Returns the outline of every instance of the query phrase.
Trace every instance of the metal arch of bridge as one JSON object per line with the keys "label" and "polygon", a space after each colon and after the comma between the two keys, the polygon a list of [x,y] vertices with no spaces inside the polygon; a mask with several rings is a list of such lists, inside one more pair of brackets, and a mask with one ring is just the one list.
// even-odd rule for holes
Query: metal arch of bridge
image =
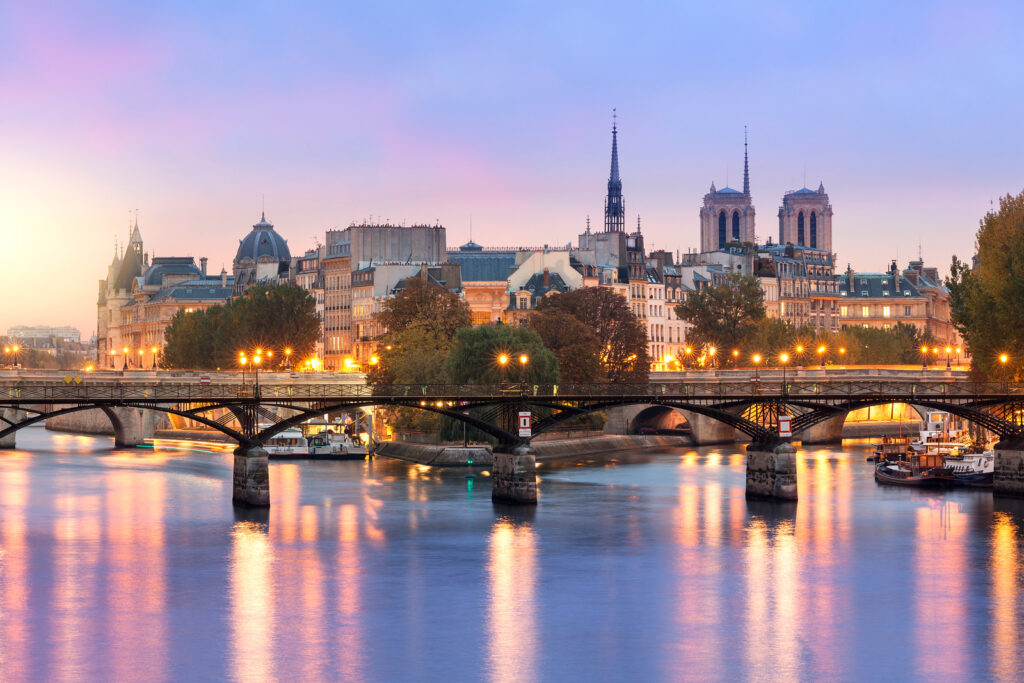
{"label": "metal arch of bridge", "polygon": [[[794,429],[799,431],[847,410],[890,402],[900,402],[945,410],[971,420],[1004,437],[1024,434],[1020,421],[1006,418],[1024,404],[1024,384],[984,384],[939,380],[890,380],[850,382],[793,382],[778,386],[725,381],[714,384],[574,385],[455,386],[451,385],[269,385],[258,392],[250,385],[136,384],[61,385],[53,383],[27,382],[5,387],[9,396],[0,396],[0,407],[15,408],[39,414],[16,424],[6,419],[0,437],[47,417],[92,408],[130,407],[154,410],[186,417],[226,434],[243,445],[258,445],[277,433],[323,411],[370,406],[403,406],[427,410],[473,425],[508,445],[524,441],[496,422],[514,408],[529,407],[536,417],[535,434],[565,421],[596,410],[627,404],[661,405],[702,414],[725,423],[758,440],[773,436],[772,422],[781,404],[804,408],[794,421]],[[296,410],[295,416],[277,419],[269,428],[258,430],[259,418],[269,406]],[[220,408],[231,411],[243,426],[239,432],[220,421],[205,417],[204,413]],[[462,414],[469,408],[486,408],[488,420]],[[735,413],[754,408],[762,417],[753,421]],[[33,407],[41,404],[61,407],[48,413]]]}

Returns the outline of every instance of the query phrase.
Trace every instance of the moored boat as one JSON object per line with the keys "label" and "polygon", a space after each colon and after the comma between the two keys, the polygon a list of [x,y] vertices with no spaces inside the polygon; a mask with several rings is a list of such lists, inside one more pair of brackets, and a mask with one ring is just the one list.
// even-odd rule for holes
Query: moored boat
{"label": "moored boat", "polygon": [[894,460],[882,460],[875,466],[875,482],[882,484],[921,488],[942,488],[955,485],[955,479],[950,468],[945,466],[941,456],[934,454],[911,454],[908,459]]}

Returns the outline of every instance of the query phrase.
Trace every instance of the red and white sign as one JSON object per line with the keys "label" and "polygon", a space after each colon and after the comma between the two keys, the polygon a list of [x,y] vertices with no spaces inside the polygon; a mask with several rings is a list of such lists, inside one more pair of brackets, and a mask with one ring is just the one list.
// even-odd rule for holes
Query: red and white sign
{"label": "red and white sign", "polygon": [[759,383],[761,380],[759,376],[751,376],[750,378],[750,382],[753,383]]}
{"label": "red and white sign", "polygon": [[779,415],[778,420],[778,433],[780,437],[792,437],[792,416],[788,415]]}
{"label": "red and white sign", "polygon": [[212,379],[208,376],[201,376],[200,379],[200,384],[210,384]]}
{"label": "red and white sign", "polygon": [[531,418],[531,413],[528,411],[518,412],[519,437],[532,437]]}

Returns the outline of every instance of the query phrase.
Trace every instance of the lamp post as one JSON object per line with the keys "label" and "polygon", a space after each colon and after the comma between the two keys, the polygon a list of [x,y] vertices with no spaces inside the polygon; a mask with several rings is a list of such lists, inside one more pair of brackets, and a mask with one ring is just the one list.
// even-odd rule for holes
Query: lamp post
{"label": "lamp post", "polygon": [[260,354],[262,350],[258,348],[257,354],[253,356],[252,361],[254,369],[255,379],[255,393],[258,398],[259,395],[259,367],[263,358]]}
{"label": "lamp post", "polygon": [[690,357],[693,351],[691,347],[687,346],[684,350],[684,370],[688,370],[689,360],[690,362]]}
{"label": "lamp post", "polygon": [[946,354],[946,370],[951,370],[951,364],[950,360],[952,351],[952,347],[946,346],[945,350]]}
{"label": "lamp post", "polygon": [[290,358],[292,354],[292,350],[290,347],[286,347],[284,351],[286,358],[286,368],[289,372],[291,369],[291,363]]}
{"label": "lamp post", "polygon": [[115,359],[116,353],[115,349],[111,348],[109,352],[110,360],[110,368],[112,371],[115,367]]}
{"label": "lamp post", "polygon": [[708,351],[712,368],[716,367],[715,366],[715,362],[716,348],[713,346],[711,346]]}
{"label": "lamp post", "polygon": [[152,346],[151,349],[153,356],[153,363],[152,368],[154,371],[157,370],[157,354],[159,350],[159,346]]}
{"label": "lamp post", "polygon": [[798,368],[802,366],[802,359],[804,348],[802,345],[798,345],[795,350],[796,352]]}
{"label": "lamp post", "polygon": [[960,360],[961,350],[960,346],[955,348],[956,358],[956,364],[958,368],[960,365]]}
{"label": "lamp post", "polygon": [[820,362],[820,366],[821,370],[825,370],[826,365],[826,361],[825,354],[827,349],[824,345],[818,346],[817,352],[819,356]]}
{"label": "lamp post", "polygon": [[753,362],[755,371],[755,377],[759,379],[759,365],[761,361],[761,355],[756,353],[752,357]]}
{"label": "lamp post", "polygon": [[738,364],[739,360],[740,352],[738,349],[733,349],[732,352],[733,364],[734,370],[738,368]]}
{"label": "lamp post", "polygon": [[144,349],[140,348],[138,351],[139,358],[138,367],[139,370],[143,370],[144,358]]}
{"label": "lamp post", "polygon": [[528,355],[525,353],[521,353],[518,358],[520,369],[521,389],[524,394],[526,391],[526,368],[530,360]]}
{"label": "lamp post", "polygon": [[12,346],[12,350],[14,355],[14,365],[15,369],[19,369],[19,357],[20,347],[17,343]]}
{"label": "lamp post", "polygon": [[928,346],[922,346],[920,350],[922,354],[922,370],[927,370],[928,350]]}
{"label": "lamp post", "polygon": [[128,369],[127,359],[128,359],[129,348],[126,346],[122,348],[123,356],[123,366],[122,370],[125,371]]}
{"label": "lamp post", "polygon": [[780,363],[782,367],[782,376],[783,380],[782,385],[782,393],[784,396],[787,392],[786,375],[786,366],[789,360],[789,356],[787,352],[782,352],[779,357]]}
{"label": "lamp post", "polygon": [[846,353],[846,348],[844,347],[840,347],[838,351],[840,356],[840,364],[842,364],[844,358]]}
{"label": "lamp post", "polygon": [[238,361],[239,363],[241,374],[241,381],[244,390],[245,378],[245,369],[248,362],[248,358],[244,352],[240,352]]}

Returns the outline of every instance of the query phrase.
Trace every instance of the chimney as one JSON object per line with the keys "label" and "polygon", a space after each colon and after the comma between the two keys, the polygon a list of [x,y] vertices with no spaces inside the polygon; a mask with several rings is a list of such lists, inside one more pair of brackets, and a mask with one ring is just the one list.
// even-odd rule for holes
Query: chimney
{"label": "chimney", "polygon": [[227,275],[226,271],[227,270],[222,267],[221,278],[221,285],[222,287],[226,287],[226,283]]}
{"label": "chimney", "polygon": [[426,282],[429,280],[429,272],[427,262],[421,263],[420,275],[420,279]]}
{"label": "chimney", "polygon": [[207,275],[207,265],[208,261],[207,257],[200,257],[200,267],[203,278],[205,279]]}
{"label": "chimney", "polygon": [[856,291],[854,272],[850,264],[848,262],[847,270],[848,286],[848,290],[851,295]]}
{"label": "chimney", "polygon": [[550,288],[550,275],[549,268],[545,267],[543,271],[543,284],[545,288]]}

